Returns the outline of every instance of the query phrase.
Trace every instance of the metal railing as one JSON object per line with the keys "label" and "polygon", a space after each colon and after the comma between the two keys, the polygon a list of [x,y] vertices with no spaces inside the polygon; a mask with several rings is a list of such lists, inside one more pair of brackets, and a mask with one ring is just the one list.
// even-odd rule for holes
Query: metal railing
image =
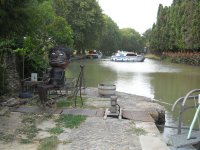
{"label": "metal railing", "polygon": [[[181,134],[182,124],[184,118],[183,117],[184,112],[190,109],[194,109],[195,107],[195,109],[199,106],[197,105],[198,103],[198,98],[200,93],[200,89],[194,89],[190,91],[184,96],[186,97],[181,97],[175,101],[172,107],[172,111],[175,111],[177,105],[179,105],[179,113],[178,128],[178,134]],[[192,100],[196,101],[194,102],[194,106],[188,106],[186,105],[187,101],[192,101]],[[200,128],[199,129],[200,131]]]}

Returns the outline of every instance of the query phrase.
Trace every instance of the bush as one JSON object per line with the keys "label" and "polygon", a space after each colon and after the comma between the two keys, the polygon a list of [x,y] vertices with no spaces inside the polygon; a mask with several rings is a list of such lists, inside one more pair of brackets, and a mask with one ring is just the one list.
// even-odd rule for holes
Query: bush
{"label": "bush", "polygon": [[179,52],[174,53],[170,52],[166,52],[162,54],[162,57],[165,61],[166,59],[171,61],[173,63],[188,64],[186,65],[200,66],[200,53],[194,52],[187,53],[181,52],[183,53]]}

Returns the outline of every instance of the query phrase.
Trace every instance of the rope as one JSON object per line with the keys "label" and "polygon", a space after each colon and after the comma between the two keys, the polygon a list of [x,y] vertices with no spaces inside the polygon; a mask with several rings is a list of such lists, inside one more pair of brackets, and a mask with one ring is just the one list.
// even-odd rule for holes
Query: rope
{"label": "rope", "polygon": [[156,102],[161,103],[167,105],[172,106],[173,104],[161,101],[160,100],[152,99],[153,102]]}

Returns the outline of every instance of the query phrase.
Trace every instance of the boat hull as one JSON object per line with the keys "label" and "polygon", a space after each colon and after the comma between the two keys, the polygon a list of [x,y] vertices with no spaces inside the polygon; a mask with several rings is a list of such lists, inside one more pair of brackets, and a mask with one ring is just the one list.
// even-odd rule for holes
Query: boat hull
{"label": "boat hull", "polygon": [[137,55],[139,56],[129,56],[125,57],[127,56],[122,57],[114,56],[111,57],[111,61],[122,62],[143,62],[145,59],[145,57],[141,55]]}

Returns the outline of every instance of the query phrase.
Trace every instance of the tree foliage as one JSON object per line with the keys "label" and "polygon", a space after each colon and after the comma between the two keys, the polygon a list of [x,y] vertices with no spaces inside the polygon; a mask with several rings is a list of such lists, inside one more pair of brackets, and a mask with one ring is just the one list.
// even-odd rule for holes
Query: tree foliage
{"label": "tree foliage", "polygon": [[74,47],[78,50],[83,50],[93,48],[98,45],[98,39],[100,36],[102,31],[103,25],[103,20],[102,11],[96,0],[84,0],[86,1],[78,0],[53,0],[54,7],[56,11],[57,15],[64,17],[68,22],[72,29],[74,33]]}
{"label": "tree foliage", "polygon": [[200,17],[200,1],[194,0],[195,1],[185,0],[174,0],[171,6],[169,7],[164,7],[160,4],[158,9],[157,20],[156,24],[154,24],[152,28],[151,37],[149,38],[150,44],[150,49],[155,52],[157,53],[161,53],[167,51],[177,52],[178,51],[199,51],[200,49],[200,25],[199,21]]}
{"label": "tree foliage", "polygon": [[[1,18],[0,23],[0,38],[2,39],[0,42],[1,47],[0,49],[1,59],[5,56],[4,54],[9,52],[11,53],[16,52],[19,56],[19,66],[23,63],[21,58],[24,57],[25,59],[25,73],[29,76],[32,71],[40,73],[46,68],[48,64],[48,60],[47,56],[48,54],[48,50],[53,46],[61,44],[67,46],[72,46],[73,42],[73,31],[64,18],[57,16],[53,7],[51,0],[19,0],[15,1],[0,1],[0,13]],[[20,74],[22,71],[22,67],[19,67]]]}
{"label": "tree foliage", "polygon": [[[103,15],[100,6],[96,0],[84,0],[86,1],[78,0],[0,0],[0,68],[3,68],[7,72],[5,56],[16,54],[18,59],[17,60],[18,71],[22,76],[22,72],[25,72],[25,77],[29,77],[31,72],[41,73],[48,65],[48,50],[52,47],[59,45],[63,45],[72,48],[74,48],[80,52],[83,51],[98,48],[108,55],[120,49],[125,50],[134,50],[134,51],[142,49],[143,45],[141,36],[133,29],[119,29],[117,25],[110,17]],[[22,62],[25,62],[25,71],[22,71]],[[4,75],[0,72],[0,77]]]}
{"label": "tree foliage", "polygon": [[120,43],[120,33],[119,28],[115,22],[109,17],[106,15],[103,16],[104,20],[104,26],[101,38],[100,39],[99,47],[98,48],[105,54],[110,54],[114,52],[115,52],[115,50],[119,49]]}
{"label": "tree foliage", "polygon": [[31,5],[30,5],[32,1],[30,0],[6,0],[1,0],[0,3],[0,33],[1,37],[3,36],[7,36],[14,32],[20,34],[25,32],[28,25],[29,19],[31,19],[30,12],[32,9]]}
{"label": "tree foliage", "polygon": [[49,36],[49,38],[53,40],[53,41],[59,45],[64,45],[68,46],[72,45],[73,41],[73,32],[71,28],[68,24],[64,18],[58,16],[54,18],[53,22],[49,25],[47,25],[47,29]]}
{"label": "tree foliage", "polygon": [[144,46],[143,44],[143,40],[140,34],[133,29],[129,28],[122,28],[124,29],[120,29],[120,36],[121,38],[120,49],[126,50],[127,51],[142,52]]}

